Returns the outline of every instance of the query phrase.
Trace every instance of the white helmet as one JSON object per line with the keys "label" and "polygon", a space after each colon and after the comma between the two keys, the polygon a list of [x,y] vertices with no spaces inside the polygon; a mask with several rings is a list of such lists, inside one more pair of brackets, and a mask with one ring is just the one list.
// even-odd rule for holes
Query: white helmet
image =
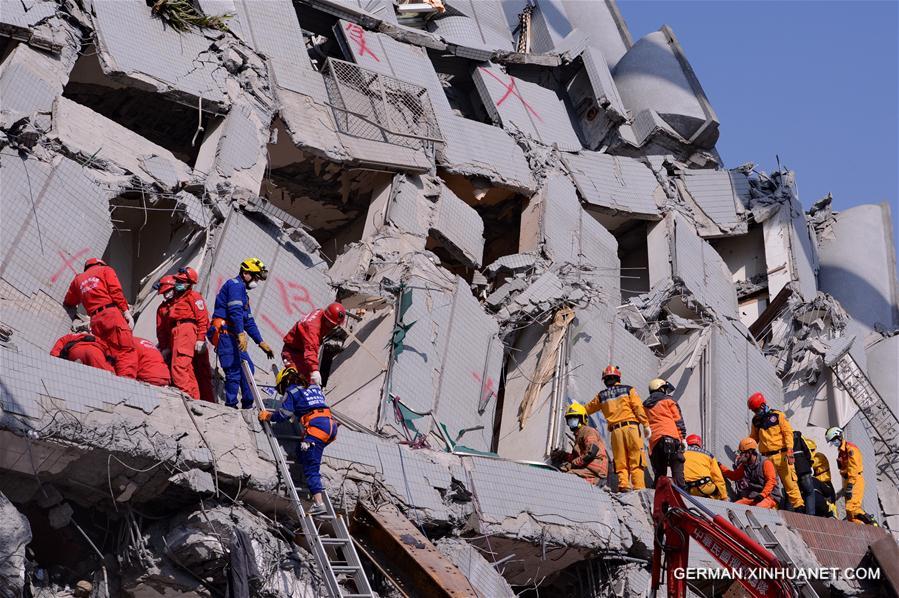
{"label": "white helmet", "polygon": [[825,438],[828,443],[835,446],[839,446],[842,441],[844,432],[843,429],[837,426],[835,426],[828,429],[825,434]]}

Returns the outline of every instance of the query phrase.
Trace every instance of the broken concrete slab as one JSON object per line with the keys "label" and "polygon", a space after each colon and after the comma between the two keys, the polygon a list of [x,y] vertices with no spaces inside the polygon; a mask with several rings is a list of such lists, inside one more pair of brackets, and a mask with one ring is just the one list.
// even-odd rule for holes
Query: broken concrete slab
{"label": "broken concrete slab", "polygon": [[205,35],[212,30],[179,32],[165,24],[162,19],[152,17],[150,7],[139,3],[123,2],[95,2],[91,5],[100,61],[104,73],[141,89],[169,94],[178,99],[193,102],[200,98],[215,106],[226,103],[225,89],[226,71],[222,69],[211,48],[214,41]]}
{"label": "broken concrete slab", "polygon": [[647,35],[639,40],[628,50],[615,67],[614,78],[625,105],[635,115],[643,111],[655,111],[671,127],[690,144],[703,149],[712,149],[718,137],[718,119],[672,30],[664,25],[661,30]]}
{"label": "broken concrete slab", "polygon": [[34,49],[24,44],[17,45],[4,59],[0,69],[0,91],[4,99],[0,114],[0,126],[8,127],[21,118],[36,113],[50,113],[55,99],[61,95],[78,55],[78,47],[73,42],[72,47],[66,47],[60,54],[52,54]]}
{"label": "broken concrete slab", "polygon": [[474,82],[484,104],[494,123],[500,125],[508,131],[519,131],[546,145],[555,145],[563,150],[576,151],[581,149],[581,144],[572,124],[571,119],[564,104],[558,101],[558,95],[555,91],[506,73],[501,67],[489,63],[475,68],[473,75]]}
{"label": "broken concrete slab", "polygon": [[500,598],[512,598],[516,595],[509,584],[490,562],[471,544],[460,538],[443,538],[434,543],[436,548],[453,562],[465,575],[477,591],[485,596]]}
{"label": "broken concrete slab", "polygon": [[[249,295],[254,315],[263,337],[274,347],[280,347],[280,341],[297,320],[332,301],[335,294],[326,279],[327,266],[320,254],[302,243],[291,239],[290,233],[298,228],[298,222],[288,223],[274,214],[252,213],[233,209],[219,232],[220,240],[213,260],[204,265],[200,280],[206,281],[205,296],[213,298],[226,280],[234,276],[240,263],[247,258],[247,248],[252,247],[252,254],[262,260],[273,275],[261,283],[256,291]],[[274,375],[267,367],[268,361],[260,349],[252,343],[249,352],[257,365],[256,376],[260,383],[273,383]],[[280,212],[281,217],[291,219],[286,213]]]}
{"label": "broken concrete slab", "polygon": [[737,298],[730,271],[725,263],[711,245],[699,237],[693,224],[676,212],[671,212],[660,222],[651,227],[647,240],[649,251],[649,283],[652,288],[670,279],[683,284],[703,307],[716,313],[719,317],[737,318]]}
{"label": "broken concrete slab", "polygon": [[579,57],[583,66],[567,83],[565,87],[578,120],[581,140],[585,148],[592,150],[598,150],[606,138],[614,128],[626,120],[627,112],[623,104],[606,61],[598,48],[589,45]]}
{"label": "broken concrete slab", "polygon": [[701,236],[708,238],[737,235],[747,232],[748,228],[744,209],[751,201],[748,178],[744,173],[737,171],[705,170],[684,170],[682,174],[683,187],[679,188],[682,197],[688,201]]}
{"label": "broken concrete slab", "polygon": [[391,365],[389,394],[398,398],[414,414],[434,416],[422,421],[422,433],[433,432],[445,438],[451,446],[458,444],[477,450],[489,450],[491,445],[494,411],[503,349],[498,337],[499,327],[495,320],[484,313],[462,279],[440,281],[414,276],[407,280],[410,307],[398,317],[398,325],[411,325],[401,343],[393,348],[395,362]]}
{"label": "broken concrete slab", "polygon": [[654,219],[659,217],[659,204],[665,201],[665,193],[650,169],[635,159],[610,155],[587,151],[582,151],[576,154],[566,153],[562,154],[562,161],[570,173],[580,195],[589,206],[615,214],[621,213],[638,218]]}
{"label": "broken concrete slab", "polygon": [[4,494],[0,492],[0,522],[2,522],[2,533],[0,533],[0,592],[12,596],[21,595],[24,591],[26,567],[26,547],[32,540],[31,529],[27,518],[19,512]]}
{"label": "broken concrete slab", "polygon": [[[465,457],[463,461],[475,490],[475,514],[468,526],[472,534],[489,536],[490,548],[500,554],[516,553],[516,559],[507,563],[503,575],[511,585],[523,585],[559,571],[596,550],[627,550],[632,538],[621,538],[619,521],[607,491],[588,484],[578,477],[528,465],[476,457]],[[473,538],[472,542],[478,546],[488,546],[483,538]],[[545,492],[544,488],[554,488],[552,493]]]}
{"label": "broken concrete slab", "polygon": [[86,161],[96,168],[110,167],[137,176],[149,184],[158,183],[163,189],[174,189],[190,181],[191,168],[176,157],[168,150],[148,141],[139,135],[90,109],[64,97],[57,97],[53,107],[53,129],[50,134],[71,155]]}
{"label": "broken concrete slab", "polygon": [[568,178],[560,174],[552,174],[547,177],[539,194],[531,200],[522,213],[519,252],[543,251],[548,258],[557,264],[570,264],[577,267],[574,277],[581,279],[612,304],[620,301],[619,270],[620,264],[617,254],[617,241],[606,229],[581,207],[573,184]]}

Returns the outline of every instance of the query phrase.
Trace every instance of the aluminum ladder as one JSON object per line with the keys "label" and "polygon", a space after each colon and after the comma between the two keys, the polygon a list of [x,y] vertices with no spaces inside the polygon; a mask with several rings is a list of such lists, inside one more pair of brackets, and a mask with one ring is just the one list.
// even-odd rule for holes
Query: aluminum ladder
{"label": "aluminum ladder", "polygon": [[[745,514],[748,525],[743,525],[734,510],[728,509],[728,516],[731,522],[758,543],[775,555],[780,562],[787,567],[797,569],[796,564],[784,549],[769,528],[759,522],[752,511],[747,509]],[[802,598],[820,598],[819,594],[815,591],[811,584],[804,580],[792,580],[791,582],[795,587]]]}
{"label": "aluminum ladder", "polygon": [[852,356],[847,352],[834,362],[829,364],[840,385],[848,392],[865,418],[866,429],[874,445],[878,472],[886,476],[895,484],[899,485],[899,420],[874,387],[865,373],[861,370]]}
{"label": "aluminum ladder", "polygon": [[[274,436],[269,422],[260,422],[270,445],[280,475],[288,491],[288,496],[302,527],[304,536],[321,572],[330,598],[375,598],[372,591],[344,519],[336,513],[327,492],[323,492],[324,502],[326,509],[325,514],[315,518],[305,512],[292,478],[286,458],[280,444]],[[265,409],[259,389],[246,361],[242,360],[243,374],[249,382],[256,407],[261,410]],[[339,583],[338,576],[343,576],[352,580],[357,593],[345,593]],[[316,519],[330,524],[333,535],[325,535],[320,532],[320,524]]]}

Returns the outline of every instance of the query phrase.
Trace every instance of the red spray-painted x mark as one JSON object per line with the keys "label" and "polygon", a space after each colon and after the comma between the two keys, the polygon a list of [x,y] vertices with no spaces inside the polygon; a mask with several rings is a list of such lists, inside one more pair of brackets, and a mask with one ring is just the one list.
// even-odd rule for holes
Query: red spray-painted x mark
{"label": "red spray-painted x mark", "polygon": [[60,268],[50,279],[51,284],[55,283],[60,276],[69,268],[76,276],[79,272],[72,266],[79,258],[88,253],[89,248],[85,248],[74,254],[71,258],[67,258],[63,251],[58,251],[59,256],[63,259],[63,264]]}
{"label": "red spray-painted x mark", "polygon": [[355,23],[347,23],[345,27],[351,40],[355,41],[358,46],[358,52],[361,58],[367,54],[368,54],[378,62],[380,62],[378,57],[367,45],[365,34],[365,30],[359,25]]}
{"label": "red spray-painted x mark", "polygon": [[511,96],[516,97],[525,109],[542,123],[542,119],[535,109],[524,99],[518,89],[514,78],[510,76],[508,83],[504,82],[501,78],[489,70],[483,67],[478,68],[505,87],[505,94],[495,103],[498,108],[501,105]]}

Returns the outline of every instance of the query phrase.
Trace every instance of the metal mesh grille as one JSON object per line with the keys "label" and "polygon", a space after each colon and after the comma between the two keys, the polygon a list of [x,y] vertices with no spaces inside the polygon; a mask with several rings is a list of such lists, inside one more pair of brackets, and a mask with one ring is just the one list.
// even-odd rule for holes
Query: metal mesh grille
{"label": "metal mesh grille", "polygon": [[324,72],[327,91],[339,130],[344,134],[432,152],[434,142],[443,142],[432,105],[426,89],[361,67],[355,64],[331,58],[326,63]]}

